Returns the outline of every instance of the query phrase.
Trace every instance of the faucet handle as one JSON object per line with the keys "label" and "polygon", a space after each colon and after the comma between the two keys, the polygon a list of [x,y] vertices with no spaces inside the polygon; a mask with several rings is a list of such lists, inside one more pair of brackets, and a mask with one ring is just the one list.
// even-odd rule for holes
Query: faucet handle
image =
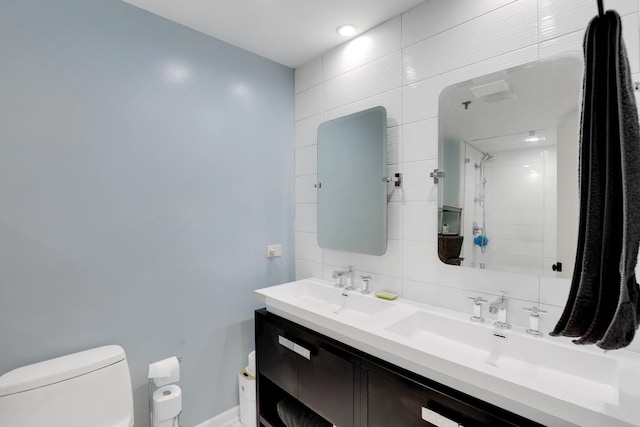
{"label": "faucet handle", "polygon": [[482,305],[480,305],[484,302],[489,302],[481,297],[467,297],[468,299],[473,301],[474,304],[473,309],[473,316],[469,317],[471,321],[481,323],[485,320],[482,316]]}
{"label": "faucet handle", "polygon": [[370,293],[371,289],[370,288],[370,283],[368,283],[372,280],[372,276],[368,275],[361,275],[360,278],[361,279],[363,283],[363,287],[361,291],[361,292],[365,294]]}
{"label": "faucet handle", "polygon": [[344,287],[343,279],[345,274],[345,271],[335,270],[332,275],[332,278],[337,279],[338,279],[337,283],[333,286],[337,287],[341,287],[340,288]]}
{"label": "faucet handle", "polygon": [[540,314],[544,314],[548,312],[545,310],[540,309],[536,306],[532,307],[523,307],[523,310],[531,312],[531,315],[536,316],[537,316]]}
{"label": "faucet handle", "polygon": [[526,331],[528,334],[539,337],[544,334],[540,331],[540,322],[539,315],[543,314],[548,312],[540,309],[536,306],[533,307],[523,307],[523,310],[531,312],[531,314],[529,317],[529,327]]}
{"label": "faucet handle", "polygon": [[499,291],[499,293],[500,297],[504,299],[507,294],[507,292],[505,291],[501,291],[503,290]]}

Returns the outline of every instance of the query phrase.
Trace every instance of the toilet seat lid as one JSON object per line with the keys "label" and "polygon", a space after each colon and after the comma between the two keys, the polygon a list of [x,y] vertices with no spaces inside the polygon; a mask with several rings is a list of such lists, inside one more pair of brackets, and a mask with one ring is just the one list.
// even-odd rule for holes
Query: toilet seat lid
{"label": "toilet seat lid", "polygon": [[0,376],[0,397],[22,392],[34,389],[80,376],[116,363],[125,359],[125,353],[121,346],[114,345],[108,345],[52,359],[18,368]]}

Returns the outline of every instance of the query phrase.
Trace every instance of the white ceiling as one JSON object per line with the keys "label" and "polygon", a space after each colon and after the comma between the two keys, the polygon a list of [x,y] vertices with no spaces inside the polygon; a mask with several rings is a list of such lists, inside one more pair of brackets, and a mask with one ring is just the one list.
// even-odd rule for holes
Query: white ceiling
{"label": "white ceiling", "polygon": [[343,24],[355,24],[358,28],[359,32],[363,32],[425,1],[423,0],[123,0],[131,4],[287,66],[294,68],[347,40],[336,33],[336,28]]}
{"label": "white ceiling", "polygon": [[[530,132],[553,128],[570,114],[578,110],[581,104],[582,78],[582,58],[578,56],[570,56],[528,64],[477,78],[448,87],[440,95],[440,114],[442,138],[448,140],[464,140],[483,152],[488,153],[523,147],[514,143],[518,138],[522,145]],[[493,99],[476,98],[470,89],[497,81],[503,81],[507,83],[511,95]],[[537,145],[548,145],[554,143],[554,138],[549,138]],[[471,101],[466,109],[464,105],[466,101]],[[527,143],[527,148],[537,144]]]}

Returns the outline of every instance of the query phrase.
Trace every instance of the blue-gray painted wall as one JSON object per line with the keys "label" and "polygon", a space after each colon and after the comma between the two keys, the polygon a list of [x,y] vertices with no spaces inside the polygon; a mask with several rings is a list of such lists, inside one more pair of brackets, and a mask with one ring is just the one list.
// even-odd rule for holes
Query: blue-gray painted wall
{"label": "blue-gray painted wall", "polygon": [[[136,426],[147,426],[147,364],[173,355],[182,356],[183,424],[190,427],[238,404],[237,375],[253,345],[253,289],[293,280],[293,70],[116,0],[2,0],[0,10],[0,374],[29,363],[101,345],[115,343],[125,347],[131,369],[135,400]],[[266,260],[266,244],[283,243],[284,257]]]}

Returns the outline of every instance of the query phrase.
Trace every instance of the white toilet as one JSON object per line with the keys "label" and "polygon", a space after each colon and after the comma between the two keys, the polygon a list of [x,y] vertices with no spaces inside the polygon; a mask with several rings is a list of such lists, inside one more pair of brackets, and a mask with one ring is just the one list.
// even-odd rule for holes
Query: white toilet
{"label": "white toilet", "polygon": [[18,368],[5,374],[0,377],[0,427],[132,427],[134,423],[132,390],[129,369],[123,348],[115,345],[109,345]]}

